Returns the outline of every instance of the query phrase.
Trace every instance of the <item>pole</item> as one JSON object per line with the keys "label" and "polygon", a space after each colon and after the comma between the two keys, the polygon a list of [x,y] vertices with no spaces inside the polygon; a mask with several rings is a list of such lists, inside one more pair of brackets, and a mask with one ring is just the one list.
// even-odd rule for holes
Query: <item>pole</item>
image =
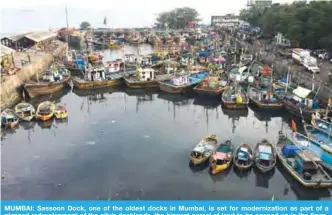
{"label": "pole", "polygon": [[66,32],[66,41],[68,45],[69,42],[69,29],[68,14],[67,7],[65,7],[66,22],[67,31]]}

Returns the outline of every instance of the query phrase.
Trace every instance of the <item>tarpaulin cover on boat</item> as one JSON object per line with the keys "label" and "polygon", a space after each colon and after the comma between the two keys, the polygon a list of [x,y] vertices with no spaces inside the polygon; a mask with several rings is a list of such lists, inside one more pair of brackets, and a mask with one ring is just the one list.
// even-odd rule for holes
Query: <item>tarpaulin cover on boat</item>
{"label": "tarpaulin cover on boat", "polygon": [[199,57],[207,57],[211,54],[209,52],[199,52]]}
{"label": "tarpaulin cover on boat", "polygon": [[228,156],[228,154],[221,152],[215,152],[217,153],[213,154],[213,159],[216,160],[223,160],[227,158]]}
{"label": "tarpaulin cover on boat", "polygon": [[311,90],[298,86],[294,91],[293,89],[293,94],[294,94],[299,97],[301,98],[305,98],[310,94]]}

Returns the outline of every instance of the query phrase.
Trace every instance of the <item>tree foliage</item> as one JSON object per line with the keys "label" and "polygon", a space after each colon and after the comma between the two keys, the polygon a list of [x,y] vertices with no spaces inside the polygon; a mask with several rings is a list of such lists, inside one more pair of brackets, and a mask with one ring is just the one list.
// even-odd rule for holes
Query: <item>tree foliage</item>
{"label": "tree foliage", "polygon": [[90,23],[86,21],[82,21],[84,22],[81,22],[80,27],[82,29],[86,29],[90,27],[91,27]]}
{"label": "tree foliage", "polygon": [[199,16],[198,12],[194,9],[186,7],[182,7],[184,8],[177,8],[170,11],[164,12],[159,14],[156,20],[158,25],[164,28],[167,26],[169,28],[174,29],[178,29],[185,28],[190,22],[194,21],[198,21],[198,16]]}
{"label": "tree foliage", "polygon": [[268,35],[275,35],[279,32],[289,39],[293,42],[298,43],[301,47],[314,49],[317,48],[325,48],[332,49],[332,2],[322,1],[315,1],[308,4],[301,2],[295,2],[289,5],[285,4],[277,4],[267,8],[253,7],[250,9],[241,11],[240,16],[241,19],[246,21],[255,26],[259,26],[262,30],[263,34]]}

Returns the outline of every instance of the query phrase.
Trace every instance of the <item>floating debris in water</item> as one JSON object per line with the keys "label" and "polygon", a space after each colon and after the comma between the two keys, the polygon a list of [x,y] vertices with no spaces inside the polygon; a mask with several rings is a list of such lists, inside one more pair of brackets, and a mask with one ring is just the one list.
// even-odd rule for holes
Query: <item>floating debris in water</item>
{"label": "floating debris in water", "polygon": [[144,135],[145,140],[146,139],[150,138],[150,136],[148,135]]}
{"label": "floating debris in water", "polygon": [[87,141],[86,144],[89,145],[95,145],[97,143],[94,141]]}

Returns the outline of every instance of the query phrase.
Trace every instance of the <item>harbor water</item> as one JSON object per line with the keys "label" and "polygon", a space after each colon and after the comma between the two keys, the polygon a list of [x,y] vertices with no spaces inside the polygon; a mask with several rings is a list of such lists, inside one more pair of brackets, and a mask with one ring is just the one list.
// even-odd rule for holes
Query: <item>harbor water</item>
{"label": "harbor water", "polygon": [[[211,177],[208,166],[190,167],[188,158],[190,151],[203,137],[215,133],[221,141],[230,139],[235,146],[247,141],[253,148],[263,137],[274,143],[280,130],[289,131],[289,124],[293,117],[284,112],[267,113],[251,108],[246,111],[233,111],[222,109],[219,99],[213,100],[191,95],[173,95],[154,90],[133,90],[122,86],[118,88],[89,91],[83,91],[68,89],[59,93],[43,97],[31,102],[35,104],[45,100],[60,101],[66,104],[69,112],[68,121],[57,121],[21,123],[18,129],[11,131],[3,131],[1,147],[2,178],[1,191],[2,199],[105,199],[218,199],[260,199],[270,200],[273,195],[277,199],[331,199],[331,191],[327,189],[307,189],[302,187],[279,165],[271,173],[263,174],[254,168],[247,172],[239,172],[232,167],[227,171]],[[111,56],[120,55],[120,51],[113,53],[107,51],[104,56]],[[141,48],[147,50],[152,48]]]}

